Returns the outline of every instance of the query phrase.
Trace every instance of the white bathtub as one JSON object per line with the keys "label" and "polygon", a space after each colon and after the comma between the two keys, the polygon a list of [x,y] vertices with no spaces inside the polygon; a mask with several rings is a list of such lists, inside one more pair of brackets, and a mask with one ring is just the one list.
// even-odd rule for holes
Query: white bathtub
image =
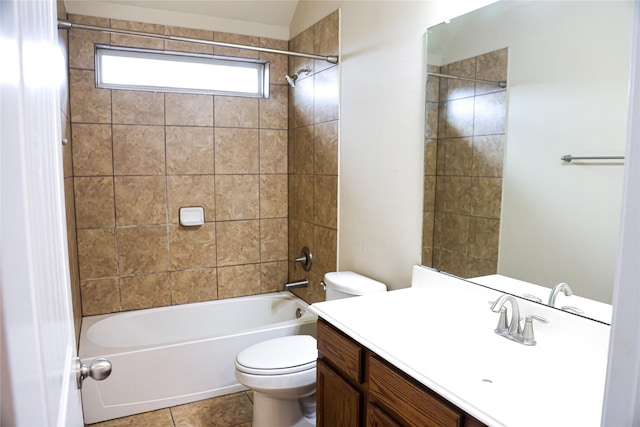
{"label": "white bathtub", "polygon": [[316,316],[307,309],[307,304],[287,291],[269,294],[95,316],[83,318],[79,354],[84,364],[90,364],[95,357],[105,357],[112,362],[111,376],[102,381],[85,380],[82,389],[84,419],[87,424],[245,390],[234,378],[234,360],[238,352],[250,345],[267,339],[289,335],[302,334],[316,335]]}

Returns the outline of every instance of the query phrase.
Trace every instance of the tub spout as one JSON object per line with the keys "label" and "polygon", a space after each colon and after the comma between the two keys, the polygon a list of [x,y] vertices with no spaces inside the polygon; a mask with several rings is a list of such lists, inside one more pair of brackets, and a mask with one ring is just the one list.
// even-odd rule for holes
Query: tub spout
{"label": "tub spout", "polygon": [[297,281],[291,282],[285,284],[285,290],[289,290],[295,288],[309,287],[308,286],[309,284],[308,279],[305,279]]}

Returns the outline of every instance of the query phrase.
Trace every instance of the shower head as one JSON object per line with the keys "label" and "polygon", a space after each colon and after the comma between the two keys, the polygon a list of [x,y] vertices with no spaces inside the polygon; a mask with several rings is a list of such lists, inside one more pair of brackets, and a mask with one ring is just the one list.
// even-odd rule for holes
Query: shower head
{"label": "shower head", "polygon": [[302,68],[292,75],[290,76],[285,74],[285,78],[288,83],[291,87],[295,87],[297,79],[299,78],[300,73],[302,73],[309,74],[311,71],[310,67],[306,66],[307,67]]}

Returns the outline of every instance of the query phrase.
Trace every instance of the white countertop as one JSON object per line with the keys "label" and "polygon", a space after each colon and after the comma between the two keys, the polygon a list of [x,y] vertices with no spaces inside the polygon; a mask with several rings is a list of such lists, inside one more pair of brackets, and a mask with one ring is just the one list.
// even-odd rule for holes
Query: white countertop
{"label": "white countertop", "polygon": [[312,304],[311,310],[406,373],[471,415],[490,426],[544,427],[555,426],[600,426],[608,352],[609,326],[523,300],[518,300],[521,316],[536,314],[550,320],[549,324],[534,324],[538,345],[531,347],[522,345],[493,333],[499,316],[489,309],[489,302],[500,296],[500,292],[451,278],[441,278],[438,273],[418,271],[414,270],[414,282],[411,288],[353,298]]}

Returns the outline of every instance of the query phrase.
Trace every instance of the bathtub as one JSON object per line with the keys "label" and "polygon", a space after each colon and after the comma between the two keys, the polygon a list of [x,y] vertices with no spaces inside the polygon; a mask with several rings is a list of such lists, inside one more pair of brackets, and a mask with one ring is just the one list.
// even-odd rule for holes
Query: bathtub
{"label": "bathtub", "polygon": [[104,381],[85,380],[81,391],[85,423],[92,423],[241,391],[247,389],[236,381],[234,374],[234,360],[238,352],[250,345],[267,339],[296,334],[316,335],[316,316],[307,309],[307,304],[287,291],[260,295],[87,317],[82,321],[79,355],[83,363],[88,365],[97,357],[105,357],[112,362],[112,374]]}

